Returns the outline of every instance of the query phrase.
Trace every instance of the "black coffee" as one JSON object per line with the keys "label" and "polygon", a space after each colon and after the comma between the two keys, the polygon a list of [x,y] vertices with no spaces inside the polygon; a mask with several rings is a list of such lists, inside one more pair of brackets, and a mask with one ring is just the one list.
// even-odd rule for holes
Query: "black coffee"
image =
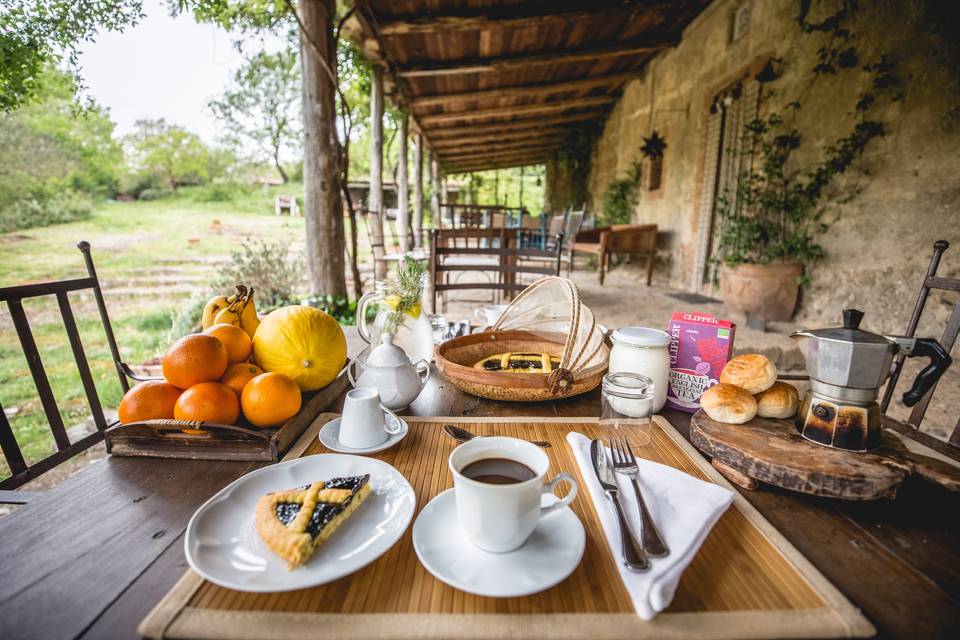
{"label": "black coffee", "polygon": [[535,472],[525,465],[517,461],[504,458],[487,458],[475,461],[467,465],[461,471],[461,475],[481,483],[505,485],[519,483],[536,477]]}

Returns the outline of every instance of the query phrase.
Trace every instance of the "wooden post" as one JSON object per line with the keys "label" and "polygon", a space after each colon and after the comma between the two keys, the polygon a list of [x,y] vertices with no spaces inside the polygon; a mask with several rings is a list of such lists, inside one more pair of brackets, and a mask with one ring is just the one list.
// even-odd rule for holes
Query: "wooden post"
{"label": "wooden post", "polygon": [[433,228],[441,228],[441,215],[440,206],[441,202],[440,191],[439,167],[435,152],[431,151],[430,158],[430,174],[431,196],[431,211],[433,218]]}
{"label": "wooden post", "polygon": [[383,159],[383,114],[384,110],[383,95],[383,70],[374,64],[371,90],[370,123],[371,146],[370,151],[370,173],[368,202],[373,254],[376,280],[386,279],[387,264],[383,259],[384,253],[384,224],[382,173]]}
{"label": "wooden post", "polygon": [[304,212],[310,289],[313,294],[347,296],[345,276],[343,211],[340,194],[340,176],[338,168],[338,151],[336,142],[335,77],[331,78],[328,70],[336,71],[335,46],[332,31],[335,4],[333,0],[299,0],[299,10],[304,26],[317,47],[312,46],[305,35],[301,34],[301,46],[304,140]]}
{"label": "wooden post", "polygon": [[401,252],[407,252],[411,250],[410,221],[408,203],[409,183],[408,179],[407,156],[409,116],[404,113],[401,119],[399,137],[399,163],[397,167],[398,197],[397,231]]}
{"label": "wooden post", "polygon": [[414,163],[415,169],[413,219],[414,247],[418,248],[422,248],[423,238],[423,153],[423,136],[418,133],[414,153]]}

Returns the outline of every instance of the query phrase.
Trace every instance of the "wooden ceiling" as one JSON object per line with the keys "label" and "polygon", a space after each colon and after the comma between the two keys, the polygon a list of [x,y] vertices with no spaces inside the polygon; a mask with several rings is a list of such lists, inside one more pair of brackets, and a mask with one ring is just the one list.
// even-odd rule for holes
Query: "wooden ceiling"
{"label": "wooden ceiling", "polygon": [[710,0],[356,0],[354,17],[344,26],[371,61],[385,67],[385,82],[392,99],[411,114],[414,128],[421,133],[447,173],[543,163],[555,154],[568,129],[606,116],[625,82],[639,75],[646,63],[661,49],[676,45],[685,26],[706,7]]}

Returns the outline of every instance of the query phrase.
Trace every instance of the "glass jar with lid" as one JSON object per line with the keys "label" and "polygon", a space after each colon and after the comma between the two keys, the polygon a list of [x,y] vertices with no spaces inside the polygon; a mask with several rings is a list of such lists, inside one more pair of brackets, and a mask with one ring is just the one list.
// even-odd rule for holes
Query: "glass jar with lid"
{"label": "glass jar with lid", "polygon": [[653,397],[654,387],[653,383],[648,377],[628,372],[606,373],[602,382],[600,428],[606,437],[612,437],[611,431],[624,431],[632,436],[632,441],[638,446],[647,446],[651,438]]}
{"label": "glass jar with lid", "polygon": [[634,326],[616,329],[611,336],[613,347],[610,354],[608,372],[613,373],[626,372],[648,377],[653,383],[653,413],[659,412],[665,403],[669,381],[670,362],[668,349],[671,339],[667,332],[650,328]]}

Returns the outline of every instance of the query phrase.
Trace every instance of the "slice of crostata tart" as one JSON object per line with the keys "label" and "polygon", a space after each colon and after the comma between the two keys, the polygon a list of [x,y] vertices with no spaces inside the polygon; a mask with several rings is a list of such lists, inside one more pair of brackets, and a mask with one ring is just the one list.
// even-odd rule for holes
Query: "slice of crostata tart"
{"label": "slice of crostata tart", "polygon": [[268,494],[259,499],[256,506],[255,525],[260,536],[273,552],[285,560],[291,570],[306,563],[320,545],[327,540],[370,494],[369,475],[341,477],[315,482],[309,486]]}

